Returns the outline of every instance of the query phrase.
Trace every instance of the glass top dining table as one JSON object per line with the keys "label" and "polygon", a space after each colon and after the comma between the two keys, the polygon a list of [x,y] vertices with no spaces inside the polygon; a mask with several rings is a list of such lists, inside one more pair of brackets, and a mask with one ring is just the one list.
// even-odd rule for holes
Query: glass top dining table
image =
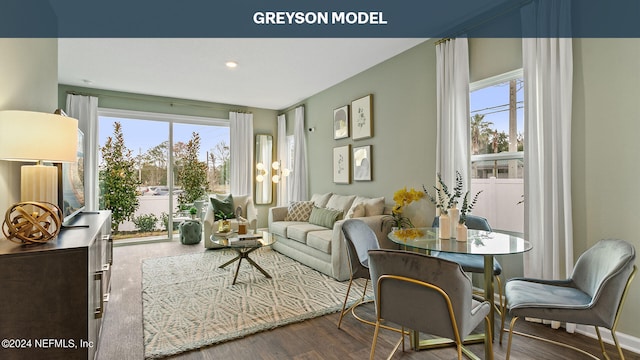
{"label": "glass top dining table", "polygon": [[[435,251],[484,256],[484,288],[486,300],[494,305],[493,270],[493,256],[498,255],[506,255],[522,253],[531,250],[532,246],[530,242],[514,235],[494,231],[490,232],[486,231],[468,229],[467,241],[459,241],[455,239],[440,239],[439,228],[416,228],[413,236],[404,236],[407,232],[399,231],[393,231],[387,235],[392,242],[400,245],[405,250],[424,251],[428,254]],[[494,332],[494,307],[491,305],[489,318],[493,336]]]}

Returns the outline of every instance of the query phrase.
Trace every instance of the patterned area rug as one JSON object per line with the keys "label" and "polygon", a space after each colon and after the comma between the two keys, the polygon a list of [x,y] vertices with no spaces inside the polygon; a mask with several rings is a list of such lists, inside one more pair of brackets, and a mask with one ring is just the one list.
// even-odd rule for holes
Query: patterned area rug
{"label": "patterned area rug", "polygon": [[[242,337],[247,335],[339,311],[349,282],[339,282],[274,251],[264,248],[251,253],[251,257],[271,275],[272,279],[266,278],[258,271],[243,260],[236,284],[232,285],[237,262],[221,270],[217,267],[236,255],[233,251],[225,250],[144,260],[142,266],[142,293],[145,358],[159,358]],[[360,283],[350,295],[350,302],[356,301],[364,284]]]}

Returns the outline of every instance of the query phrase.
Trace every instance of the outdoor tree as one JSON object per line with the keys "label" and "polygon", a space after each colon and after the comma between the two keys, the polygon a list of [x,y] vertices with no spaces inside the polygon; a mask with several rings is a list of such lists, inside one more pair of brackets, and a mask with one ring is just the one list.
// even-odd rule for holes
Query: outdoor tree
{"label": "outdoor tree", "polygon": [[472,154],[478,154],[484,149],[493,133],[492,127],[493,123],[488,121],[483,120],[485,115],[480,114],[476,114],[471,117],[471,136]]}
{"label": "outdoor tree", "polygon": [[200,149],[200,135],[193,131],[192,138],[185,144],[184,155],[181,160],[181,165],[178,171],[178,181],[182,186],[184,192],[180,193],[178,200],[179,204],[192,203],[206,194],[206,190],[208,186],[207,175],[207,166],[206,162],[197,160]]}
{"label": "outdoor tree", "polygon": [[210,150],[210,160],[213,165],[213,183],[216,185],[222,185],[223,189],[228,182],[229,178],[230,147],[226,142],[222,141],[217,143],[214,148]]}
{"label": "outdoor tree", "polygon": [[132,151],[125,146],[121,125],[119,122],[115,122],[113,136],[108,137],[104,146],[100,148],[102,155],[102,162],[100,165],[99,177],[101,190],[100,201],[100,208],[111,210],[112,214],[111,229],[116,232],[120,224],[126,220],[131,220],[135,212],[139,205],[137,197],[137,188],[139,184],[138,175],[136,172],[136,160],[132,155]]}

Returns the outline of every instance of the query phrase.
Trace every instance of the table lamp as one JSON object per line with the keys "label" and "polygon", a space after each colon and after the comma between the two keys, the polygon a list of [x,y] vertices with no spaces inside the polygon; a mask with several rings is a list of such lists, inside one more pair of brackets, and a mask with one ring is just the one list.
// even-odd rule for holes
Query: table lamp
{"label": "table lamp", "polygon": [[26,111],[0,111],[0,160],[27,162],[35,162],[35,165],[22,165],[21,170],[21,202],[30,202],[58,204],[58,168],[53,165],[48,165],[44,163],[61,162],[75,162],[77,158],[78,121],[73,118],[55,114]]}

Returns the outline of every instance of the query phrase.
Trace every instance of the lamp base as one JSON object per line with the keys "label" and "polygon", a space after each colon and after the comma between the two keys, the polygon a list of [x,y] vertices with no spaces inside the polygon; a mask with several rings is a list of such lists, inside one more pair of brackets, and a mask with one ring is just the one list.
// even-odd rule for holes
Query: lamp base
{"label": "lamp base", "polygon": [[21,168],[21,201],[25,202],[29,201],[44,202],[58,205],[58,170],[56,166],[50,166],[39,164],[36,165],[23,165]]}

